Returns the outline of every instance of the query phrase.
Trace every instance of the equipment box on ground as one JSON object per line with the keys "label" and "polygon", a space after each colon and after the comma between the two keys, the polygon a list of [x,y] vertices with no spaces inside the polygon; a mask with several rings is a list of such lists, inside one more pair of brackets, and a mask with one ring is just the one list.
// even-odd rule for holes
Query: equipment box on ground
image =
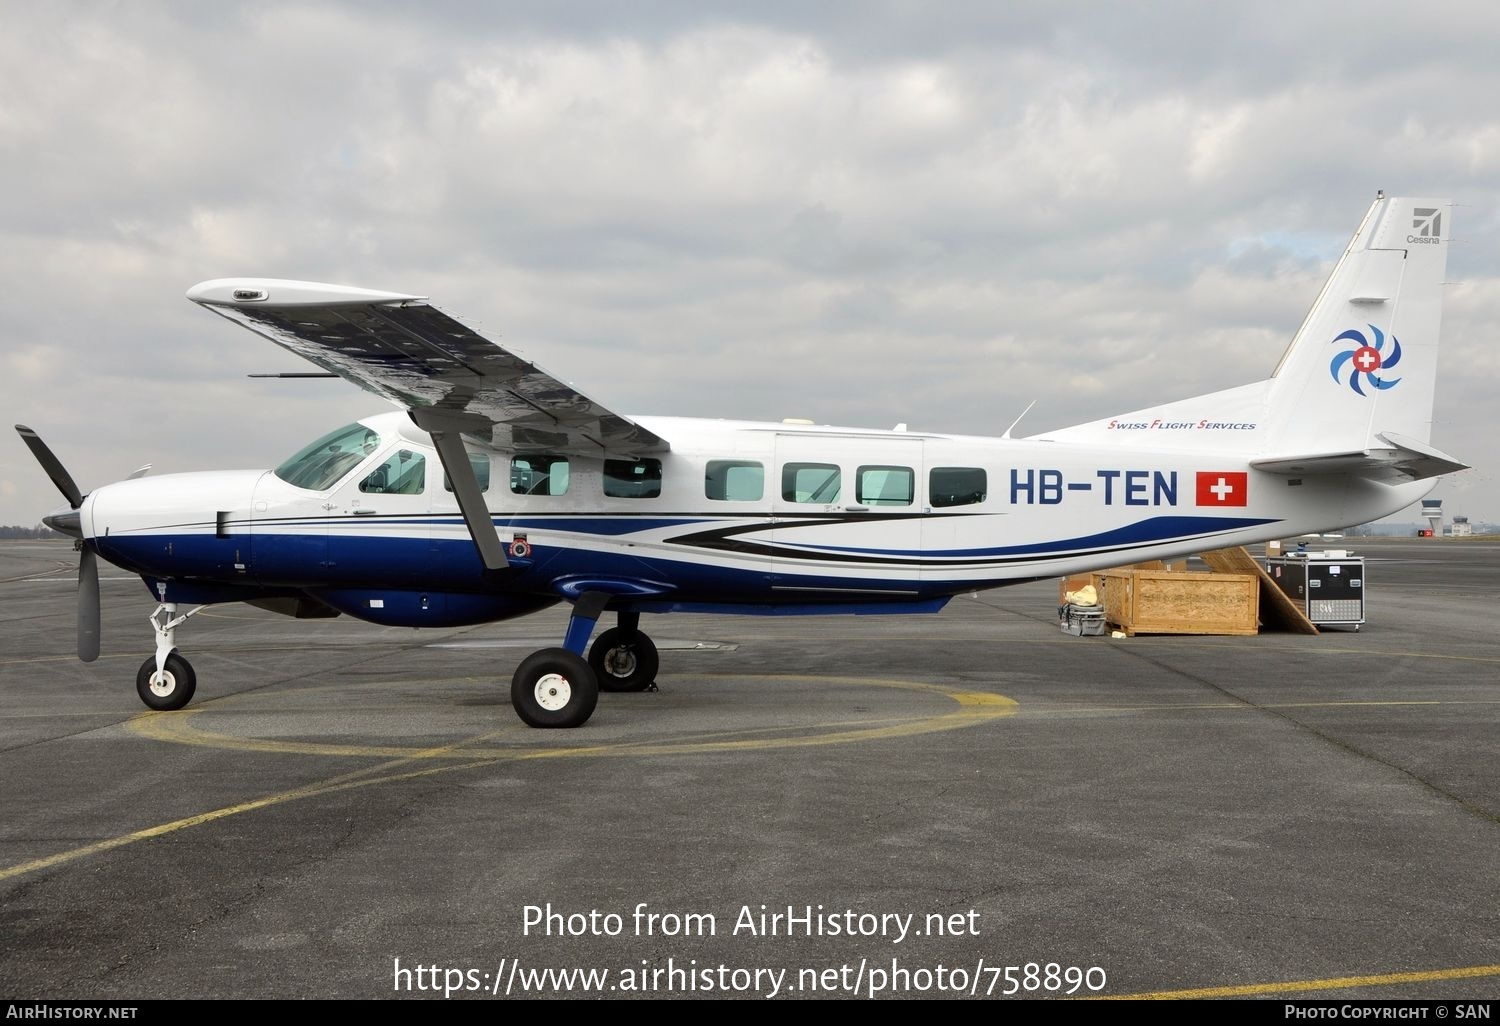
{"label": "equipment box on ground", "polygon": [[1100,605],[1088,605],[1065,604],[1060,611],[1060,621],[1063,632],[1078,636],[1099,636],[1106,633],[1104,607]]}
{"label": "equipment box on ground", "polygon": [[1266,562],[1267,572],[1278,587],[1298,604],[1310,621],[1316,625],[1351,626],[1357,630],[1365,621],[1365,565],[1363,557],[1339,553],[1315,553],[1268,558]]}

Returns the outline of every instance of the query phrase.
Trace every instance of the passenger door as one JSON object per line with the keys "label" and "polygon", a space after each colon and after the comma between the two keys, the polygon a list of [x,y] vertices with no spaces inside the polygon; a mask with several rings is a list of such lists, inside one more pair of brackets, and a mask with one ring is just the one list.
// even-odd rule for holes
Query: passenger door
{"label": "passenger door", "polygon": [[328,535],[328,564],[330,576],[341,583],[395,586],[416,584],[427,579],[432,569],[431,537],[432,487],[441,487],[441,466],[434,454],[406,443],[389,450],[380,460],[346,482],[335,494],[335,516]]}
{"label": "passenger door", "polygon": [[948,454],[931,457],[931,465],[926,470],[922,543],[924,563],[920,578],[940,591],[983,576],[974,569],[974,552],[994,547],[1002,542],[996,510],[988,502],[989,491],[995,485],[990,473],[972,453]]}
{"label": "passenger door", "polygon": [[917,590],[917,559],[921,533],[919,494],[923,444],[920,438],[889,440],[857,437],[781,434],[777,438],[775,468],[768,483],[773,490],[774,537],[773,587],[789,599],[797,591],[824,602],[844,595],[857,602],[876,595],[908,596]]}

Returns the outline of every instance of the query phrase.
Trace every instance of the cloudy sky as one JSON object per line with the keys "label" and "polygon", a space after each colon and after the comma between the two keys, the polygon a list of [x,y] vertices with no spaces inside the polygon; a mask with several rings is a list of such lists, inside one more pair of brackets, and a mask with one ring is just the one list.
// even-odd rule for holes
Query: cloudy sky
{"label": "cloudy sky", "polygon": [[[1439,483],[1448,512],[1500,521],[1494,401],[1500,386],[1500,61],[1500,8],[1491,3],[1210,4],[916,3],[30,3],[8,0],[0,55],[0,400],[11,420],[37,428],[87,490],[151,461],[159,471],[270,466],[323,431],[383,406],[342,381],[248,381],[247,372],[308,369],[292,356],[186,302],[182,292],[200,279],[242,275],[305,278],[417,293],[621,412],[782,419],[997,434],[1036,399],[1018,434],[1035,432],[1266,377],[1376,191],[1456,199],[1434,443],[1478,467]],[[15,438],[0,444],[0,523],[31,524],[61,500]]]}

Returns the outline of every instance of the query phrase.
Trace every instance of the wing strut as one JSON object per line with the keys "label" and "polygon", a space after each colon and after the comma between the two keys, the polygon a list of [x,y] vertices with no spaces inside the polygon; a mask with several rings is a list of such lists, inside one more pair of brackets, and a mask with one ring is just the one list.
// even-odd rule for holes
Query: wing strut
{"label": "wing strut", "polygon": [[461,432],[465,430],[489,430],[490,421],[475,415],[426,407],[410,409],[409,414],[418,427],[429,433],[450,481],[469,532],[486,567],[492,571],[509,566],[504,549],[485,502],[484,497],[462,441]]}

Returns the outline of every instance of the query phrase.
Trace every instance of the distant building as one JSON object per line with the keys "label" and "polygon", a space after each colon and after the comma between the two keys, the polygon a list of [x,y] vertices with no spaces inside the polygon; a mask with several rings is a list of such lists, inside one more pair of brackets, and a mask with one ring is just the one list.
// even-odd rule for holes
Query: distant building
{"label": "distant building", "polygon": [[1471,525],[1467,516],[1459,515],[1455,515],[1452,519],[1450,530],[1451,537],[1465,537],[1472,536],[1473,530]]}
{"label": "distant building", "polygon": [[1442,535],[1442,499],[1421,499],[1422,515],[1427,521],[1431,536],[1438,537]]}

